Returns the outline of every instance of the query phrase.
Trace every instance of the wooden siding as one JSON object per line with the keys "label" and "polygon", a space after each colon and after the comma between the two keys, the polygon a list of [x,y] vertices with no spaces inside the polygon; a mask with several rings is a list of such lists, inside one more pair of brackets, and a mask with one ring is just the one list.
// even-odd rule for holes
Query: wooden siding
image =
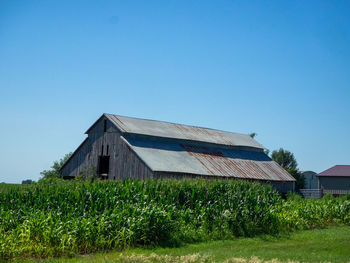
{"label": "wooden siding", "polygon": [[109,179],[125,179],[129,178],[140,179],[153,178],[153,172],[147,166],[136,154],[130,147],[124,138],[120,135],[115,136],[114,153],[111,157],[111,165],[112,170],[110,172]]}
{"label": "wooden siding", "polygon": [[70,159],[66,162],[62,169],[62,174],[63,178],[67,178],[78,175],[83,172],[90,167],[91,163],[90,159],[91,145],[88,139],[85,139],[84,141],[73,154]]}
{"label": "wooden siding", "polygon": [[282,193],[286,193],[294,191],[294,184],[296,183],[292,182],[275,181],[271,181],[273,182],[269,182],[277,191]]}
{"label": "wooden siding", "polygon": [[[89,130],[88,137],[72,156],[62,169],[63,178],[71,178],[83,173],[90,175],[97,172],[98,158],[101,155],[106,155],[110,156],[108,179],[119,179],[132,178],[139,179],[150,178],[153,176],[152,172],[145,164],[130,148],[120,133],[110,121],[106,118],[102,118]],[[107,129],[104,133],[104,122],[106,119]]]}

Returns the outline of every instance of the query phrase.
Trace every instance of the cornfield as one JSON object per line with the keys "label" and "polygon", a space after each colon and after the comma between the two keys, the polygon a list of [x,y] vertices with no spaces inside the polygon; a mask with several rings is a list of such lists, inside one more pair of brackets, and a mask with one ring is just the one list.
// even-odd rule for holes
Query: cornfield
{"label": "cornfield", "polygon": [[195,242],[216,239],[230,239],[241,236],[252,236],[262,234],[275,234],[279,232],[323,226],[335,223],[343,223],[350,224],[350,201],[345,198],[341,199],[330,198],[326,200],[283,200],[270,186],[241,181],[217,180],[133,180],[88,182],[60,181],[41,183],[24,186],[0,186],[0,258],[7,259],[19,257],[49,257],[79,253],[89,253],[97,251],[139,246],[173,246],[185,242]]}

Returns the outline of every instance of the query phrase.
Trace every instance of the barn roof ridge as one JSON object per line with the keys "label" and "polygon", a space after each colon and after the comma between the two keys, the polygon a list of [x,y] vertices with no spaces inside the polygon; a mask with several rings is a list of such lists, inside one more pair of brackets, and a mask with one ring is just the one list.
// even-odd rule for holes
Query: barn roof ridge
{"label": "barn roof ridge", "polygon": [[[248,135],[246,134],[239,133],[221,130],[190,125],[156,120],[139,118],[119,115],[114,114],[104,113],[100,118],[104,116],[108,118],[122,133],[131,134],[136,134],[166,138],[212,143],[220,145],[239,146],[243,146],[260,149],[264,149],[264,146],[259,143]],[[95,125],[93,124],[86,133]],[[98,119],[95,123],[99,121]]]}
{"label": "barn roof ridge", "polygon": [[225,130],[218,129],[205,127],[201,126],[185,124],[175,122],[159,120],[144,118],[133,117],[124,115],[115,114],[107,113],[102,114],[105,115],[112,115],[114,116],[127,118],[139,120],[149,121],[154,122],[158,122],[177,125],[183,126],[196,128],[209,130],[223,132],[227,133],[236,134],[240,135],[249,136],[249,135],[242,133],[237,132],[233,132]]}

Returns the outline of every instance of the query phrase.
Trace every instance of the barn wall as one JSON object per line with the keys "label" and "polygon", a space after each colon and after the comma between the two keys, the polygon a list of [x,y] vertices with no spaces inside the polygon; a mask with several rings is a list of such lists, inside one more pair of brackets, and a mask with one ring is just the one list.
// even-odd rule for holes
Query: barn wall
{"label": "barn wall", "polygon": [[119,135],[114,137],[114,143],[113,145],[114,153],[111,157],[111,167],[109,179],[128,179],[126,178],[140,179],[153,178],[153,173],[149,167],[141,160],[131,148],[123,137]]}
{"label": "barn wall", "polygon": [[[132,178],[143,179],[152,177],[152,172],[145,164],[131,149],[123,138],[121,134],[107,118],[101,118],[89,131],[88,137],[76,151],[70,159],[62,169],[62,174],[64,178],[74,177],[82,173],[91,175],[97,172],[98,158],[101,155],[105,155],[110,156],[109,171],[109,179],[117,179]],[[104,122],[106,119],[107,129],[104,133]]]}
{"label": "barn wall", "polygon": [[293,192],[294,190],[294,182],[285,182],[281,181],[281,182],[274,181],[272,182],[267,182],[270,184],[275,188],[278,192],[283,193]]}
{"label": "barn wall", "polygon": [[67,178],[78,175],[79,173],[84,171],[88,166],[90,162],[90,158],[91,146],[88,139],[86,139],[78,148],[73,154],[72,156],[67,162],[62,169],[62,174],[63,178]]}
{"label": "barn wall", "polygon": [[350,177],[337,177],[331,176],[333,177],[322,176],[318,176],[319,180],[320,188],[322,188],[326,190],[349,190],[350,192]]}
{"label": "barn wall", "polygon": [[[92,174],[96,172],[98,163],[98,156],[102,154],[102,145],[104,145],[103,151],[105,155],[107,150],[107,144],[109,147],[109,139],[114,136],[110,134],[115,134],[116,130],[114,126],[110,121],[106,119],[107,123],[107,133],[104,132],[104,122],[105,118],[103,118],[93,126],[89,132],[87,139],[84,141],[83,145],[76,150],[73,154],[71,158],[65,165],[62,169],[62,174],[64,178],[69,177],[75,177],[81,173],[85,173]],[[111,151],[111,149],[108,150]]]}

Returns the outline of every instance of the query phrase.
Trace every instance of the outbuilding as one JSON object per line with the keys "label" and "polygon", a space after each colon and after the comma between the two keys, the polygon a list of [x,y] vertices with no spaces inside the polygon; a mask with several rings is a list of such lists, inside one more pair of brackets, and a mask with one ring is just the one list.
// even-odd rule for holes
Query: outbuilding
{"label": "outbuilding", "polygon": [[61,169],[63,178],[70,179],[81,174],[95,174],[102,178],[113,180],[132,178],[138,179],[155,178],[191,178],[195,177],[237,179],[256,181],[273,185],[279,191],[283,193],[294,190],[295,179],[281,167],[264,153],[264,147],[248,135],[159,121],[134,118],[110,114],[104,114],[86,131],[87,137],[74,152]]}
{"label": "outbuilding", "polygon": [[319,183],[319,188],[322,190],[323,194],[328,194],[326,193],[332,194],[338,196],[336,195],[350,194],[350,165],[336,165],[322,172],[317,175]]}
{"label": "outbuilding", "polygon": [[304,189],[318,189],[318,182],[317,173],[313,171],[300,171],[298,172],[304,179],[305,184]]}

